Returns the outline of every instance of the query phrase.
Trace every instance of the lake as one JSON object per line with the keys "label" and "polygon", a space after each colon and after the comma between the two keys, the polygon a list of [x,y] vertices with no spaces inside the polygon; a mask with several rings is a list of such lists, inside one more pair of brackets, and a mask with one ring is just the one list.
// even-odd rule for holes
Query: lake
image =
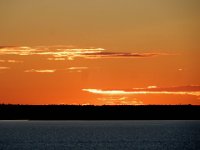
{"label": "lake", "polygon": [[51,150],[63,150],[67,149],[72,150],[196,150],[200,149],[200,121],[196,121],[160,120],[141,121],[136,121],[0,121],[0,150],[44,150],[42,149]]}

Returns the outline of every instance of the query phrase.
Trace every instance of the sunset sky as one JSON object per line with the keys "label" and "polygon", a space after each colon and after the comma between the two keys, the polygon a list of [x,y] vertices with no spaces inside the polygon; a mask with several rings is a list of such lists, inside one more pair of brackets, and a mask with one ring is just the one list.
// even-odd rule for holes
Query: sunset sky
{"label": "sunset sky", "polygon": [[124,105],[167,104],[189,104],[200,105],[200,27],[200,0],[0,0],[0,103],[25,104],[76,104],[111,105],[115,104]]}

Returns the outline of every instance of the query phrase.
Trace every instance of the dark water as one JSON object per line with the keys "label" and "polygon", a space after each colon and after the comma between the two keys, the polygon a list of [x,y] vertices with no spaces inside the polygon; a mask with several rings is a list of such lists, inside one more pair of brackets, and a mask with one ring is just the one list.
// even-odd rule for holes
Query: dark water
{"label": "dark water", "polygon": [[63,150],[67,149],[74,150],[119,150],[163,150],[200,150],[200,121],[0,121],[0,150],[47,150]]}

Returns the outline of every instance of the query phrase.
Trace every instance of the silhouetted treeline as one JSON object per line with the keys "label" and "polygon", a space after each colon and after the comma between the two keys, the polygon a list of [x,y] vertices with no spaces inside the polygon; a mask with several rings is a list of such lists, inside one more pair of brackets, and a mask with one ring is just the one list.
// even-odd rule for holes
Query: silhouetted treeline
{"label": "silhouetted treeline", "polygon": [[0,119],[3,120],[150,120],[158,119],[171,120],[175,119],[180,120],[184,119],[189,120],[200,120],[200,106],[190,105],[153,105],[131,106],[121,106],[116,105],[112,106],[96,106],[90,105],[86,106],[76,105],[6,105],[2,104],[0,107]]}

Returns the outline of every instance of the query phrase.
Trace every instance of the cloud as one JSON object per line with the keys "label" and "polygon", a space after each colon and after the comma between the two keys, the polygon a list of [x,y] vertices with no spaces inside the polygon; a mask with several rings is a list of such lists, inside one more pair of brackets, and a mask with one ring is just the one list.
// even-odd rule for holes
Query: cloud
{"label": "cloud", "polygon": [[177,92],[182,92],[186,91],[187,92],[196,91],[200,91],[200,85],[189,85],[185,86],[177,86],[165,87],[149,86],[146,88],[133,88],[133,90],[138,91],[159,91],[163,92],[161,91]]}
{"label": "cloud", "polygon": [[47,60],[62,61],[67,60],[64,58],[47,58]]}
{"label": "cloud", "polygon": [[164,55],[166,54],[156,53],[143,53],[117,52],[109,52],[104,50],[106,49],[102,48],[77,48],[66,46],[44,46],[30,47],[24,46],[14,47],[10,46],[8,47],[0,46],[0,55],[24,55],[22,56],[36,55],[49,56],[48,60],[65,60],[66,57],[69,60],[73,60],[76,58],[94,59],[107,58],[139,58],[150,57],[160,55]]}
{"label": "cloud", "polygon": [[0,49],[0,55],[30,55],[37,51],[40,51],[38,50],[37,49],[25,46],[17,47],[13,47],[15,46],[11,47],[13,46],[5,47],[1,46]]}
{"label": "cloud", "polygon": [[126,52],[128,53],[120,52],[101,52],[97,53],[89,53],[87,54],[86,52],[85,57],[89,57],[96,58],[94,57],[99,58],[126,58],[141,57],[149,57],[159,55],[158,53],[130,53]]}
{"label": "cloud", "polygon": [[112,97],[102,97],[97,99],[99,100],[106,101],[110,100],[111,101],[121,100],[119,101],[125,100],[128,98],[123,96],[124,97],[119,96],[121,97],[116,97],[110,96]]}
{"label": "cloud", "polygon": [[84,70],[89,68],[87,67],[70,67],[67,69],[72,70]]}
{"label": "cloud", "polygon": [[0,60],[1,63],[6,61],[1,59]]}
{"label": "cloud", "polygon": [[154,94],[159,94],[176,95],[187,95],[200,96],[200,86],[198,85],[191,85],[189,86],[184,86],[168,87],[162,88],[154,86],[150,86],[146,88],[141,88],[125,89],[120,90],[114,89],[109,90],[97,89],[81,89],[84,91],[96,94],[107,95],[137,95]]}
{"label": "cloud", "polygon": [[178,71],[183,71],[183,69],[181,68],[179,68]]}
{"label": "cloud", "polygon": [[0,63],[7,63],[5,62],[10,63],[22,63],[24,61],[15,60],[11,59],[13,60],[0,60]]}
{"label": "cloud", "polygon": [[29,70],[25,70],[25,72],[29,72],[42,73],[53,73],[57,70],[54,69],[52,69],[50,70],[51,69],[45,70],[41,70],[31,69]]}
{"label": "cloud", "polygon": [[89,68],[87,67],[70,67],[66,69],[70,70],[68,71],[75,72],[82,72],[83,70],[87,70]]}
{"label": "cloud", "polygon": [[0,70],[2,70],[11,69],[9,67],[0,66]]}
{"label": "cloud", "polygon": [[29,73],[31,73],[29,72],[40,73],[53,73],[57,71],[66,71],[67,70],[77,72],[82,72],[82,70],[85,70],[89,68],[87,67],[70,67],[66,69],[31,69],[23,71]]}
{"label": "cloud", "polygon": [[68,58],[68,60],[72,60],[77,57],[84,57],[85,54],[96,53],[100,52],[101,51],[106,50],[102,48],[70,48],[66,46],[56,47],[58,46],[45,46],[29,47],[25,46],[17,47],[5,47],[1,46],[0,49],[0,55],[26,55],[24,56],[34,55],[51,56],[55,58],[59,58],[64,57]]}
{"label": "cloud", "polygon": [[105,97],[97,98],[97,100],[103,101],[104,104],[109,105],[143,105],[143,102],[137,99],[138,98],[133,98],[118,96],[109,96]]}
{"label": "cloud", "polygon": [[0,60],[1,63],[6,62],[5,60]]}

